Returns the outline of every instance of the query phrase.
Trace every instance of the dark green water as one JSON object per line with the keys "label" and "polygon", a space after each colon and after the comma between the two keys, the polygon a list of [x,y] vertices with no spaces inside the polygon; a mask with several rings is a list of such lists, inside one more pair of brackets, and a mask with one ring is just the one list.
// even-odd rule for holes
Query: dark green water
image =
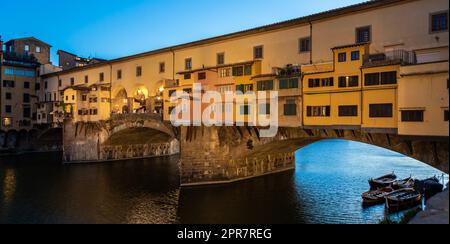
{"label": "dark green water", "polygon": [[400,178],[412,175],[419,178],[426,178],[443,173],[410,158],[383,149],[360,143],[338,140],[325,140],[309,146],[297,152],[297,167],[295,171],[255,179],[231,185],[188,189],[179,189],[179,179],[178,158],[174,157],[85,165],[61,165],[59,154],[45,154],[0,158],[0,223],[196,223],[369,223],[378,223],[385,215],[384,206],[362,208],[360,194],[368,189],[368,178],[382,175],[395,171]]}

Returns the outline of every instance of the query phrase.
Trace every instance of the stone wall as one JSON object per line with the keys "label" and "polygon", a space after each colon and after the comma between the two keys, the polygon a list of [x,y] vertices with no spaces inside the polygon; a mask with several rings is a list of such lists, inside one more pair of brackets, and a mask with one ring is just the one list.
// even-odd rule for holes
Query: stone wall
{"label": "stone wall", "polygon": [[[131,116],[128,118],[122,117],[118,120],[95,122],[82,122],[74,123],[68,120],[64,122],[63,135],[63,143],[64,147],[63,160],[67,163],[90,162],[99,162],[131,159],[173,155],[179,153],[179,142],[173,135],[173,131],[162,122],[157,120],[145,120],[139,116]],[[131,144],[124,138],[120,144],[112,145],[106,143],[114,134],[136,128],[147,128],[158,131],[161,133],[168,133],[168,141],[154,143],[150,141],[143,143]],[[146,135],[143,133],[144,140]]]}
{"label": "stone wall", "polygon": [[448,173],[448,138],[408,138],[382,132],[372,133],[359,130],[310,129],[296,128],[279,128],[277,136],[270,138],[259,138],[260,128],[254,127],[182,127],[180,136],[181,152],[181,182],[183,186],[227,183],[291,169],[295,168],[295,158],[294,153],[300,148],[322,139],[343,139],[357,141],[382,147],[417,159],[441,170]]}

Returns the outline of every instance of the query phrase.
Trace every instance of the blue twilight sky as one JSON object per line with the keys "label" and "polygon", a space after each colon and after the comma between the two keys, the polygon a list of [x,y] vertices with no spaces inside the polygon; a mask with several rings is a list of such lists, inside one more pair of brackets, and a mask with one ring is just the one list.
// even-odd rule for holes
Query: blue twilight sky
{"label": "blue twilight sky", "polygon": [[60,49],[75,53],[81,56],[95,56],[101,58],[110,59],[138,53],[242,30],[311,14],[335,8],[363,2],[363,0],[191,0],[45,0],[37,1],[33,0],[13,1],[0,0],[1,5],[0,18],[8,21],[2,21],[0,25],[0,33],[4,41],[14,38],[34,36],[52,45],[52,62],[57,64],[56,50]]}

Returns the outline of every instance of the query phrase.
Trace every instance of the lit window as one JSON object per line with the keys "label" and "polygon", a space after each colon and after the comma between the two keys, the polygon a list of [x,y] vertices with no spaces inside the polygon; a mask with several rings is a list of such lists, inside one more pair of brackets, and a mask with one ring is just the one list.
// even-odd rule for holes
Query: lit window
{"label": "lit window", "polygon": [[6,117],[7,118],[3,118],[2,123],[4,127],[11,127],[13,123],[12,122],[12,118]]}
{"label": "lit window", "polygon": [[37,46],[36,47],[36,53],[41,53],[41,47]]}
{"label": "lit window", "polygon": [[26,52],[30,51],[30,46],[29,45],[25,45],[24,48],[25,53]]}

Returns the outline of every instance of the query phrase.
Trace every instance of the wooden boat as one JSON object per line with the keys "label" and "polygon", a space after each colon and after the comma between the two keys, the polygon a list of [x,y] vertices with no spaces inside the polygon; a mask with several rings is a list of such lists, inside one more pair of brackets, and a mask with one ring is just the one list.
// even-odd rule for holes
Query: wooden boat
{"label": "wooden boat", "polygon": [[393,173],[388,175],[387,175],[374,179],[369,180],[369,183],[371,190],[374,190],[390,186],[397,178],[397,176]]}
{"label": "wooden boat", "polygon": [[386,187],[384,188],[383,188],[376,190],[369,191],[362,194],[363,201],[363,205],[366,206],[370,206],[378,204],[383,204],[385,201],[385,197],[390,193],[394,191],[394,189],[390,187]]}
{"label": "wooden boat", "polygon": [[392,183],[392,188],[396,190],[398,190],[406,188],[414,188],[415,183],[415,179],[411,177],[401,180],[397,180]]}
{"label": "wooden boat", "polygon": [[414,189],[410,188],[404,188],[406,189],[401,189],[388,194],[385,198],[386,198],[386,207],[391,211],[395,211],[404,209],[409,207],[413,207],[418,205],[421,204],[422,197],[423,196]]}

